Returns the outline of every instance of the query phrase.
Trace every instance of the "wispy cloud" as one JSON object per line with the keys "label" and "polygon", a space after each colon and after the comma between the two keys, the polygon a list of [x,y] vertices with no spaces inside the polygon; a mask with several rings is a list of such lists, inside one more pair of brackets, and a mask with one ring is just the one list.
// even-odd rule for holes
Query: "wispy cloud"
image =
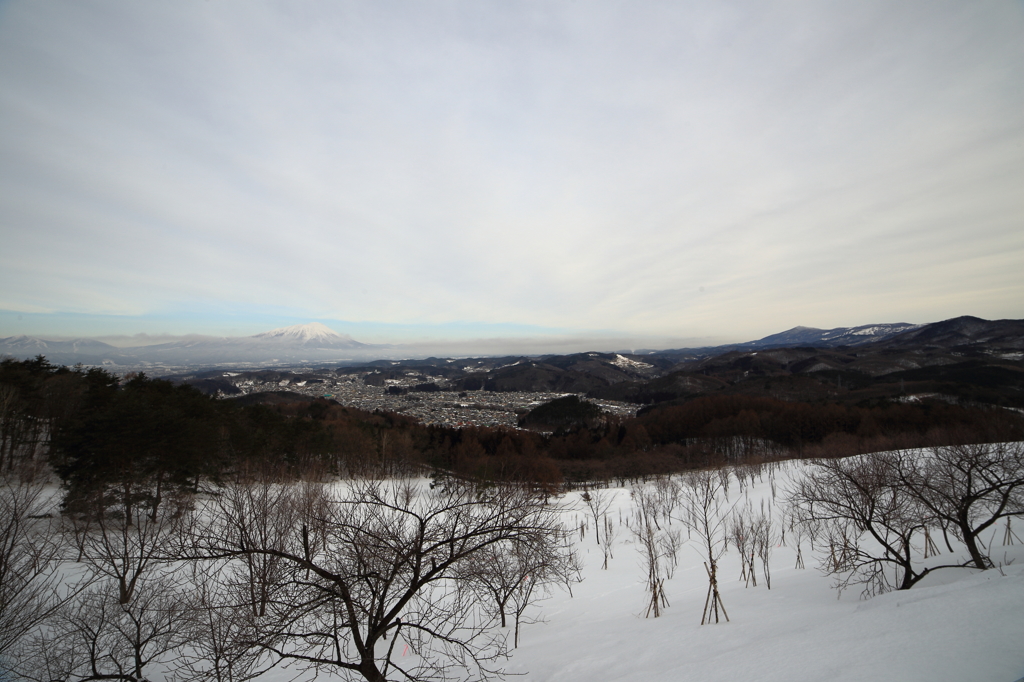
{"label": "wispy cloud", "polygon": [[[758,336],[799,324],[825,327],[884,321],[929,321],[966,313],[989,317],[1021,317],[1024,254],[1024,12],[1020,3],[545,3],[218,3],[11,2],[0,6],[0,310],[51,314],[71,325],[75,314],[123,317],[145,326],[120,332],[224,332],[275,317],[417,327],[428,337],[458,321],[483,329],[501,323],[583,334],[600,329],[626,337]],[[234,310],[251,316],[220,323],[209,312]]]}

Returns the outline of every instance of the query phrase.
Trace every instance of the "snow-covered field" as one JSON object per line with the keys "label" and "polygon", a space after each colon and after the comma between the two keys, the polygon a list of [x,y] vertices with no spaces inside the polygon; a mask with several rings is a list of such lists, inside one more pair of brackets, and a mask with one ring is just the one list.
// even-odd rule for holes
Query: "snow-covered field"
{"label": "snow-covered field", "polygon": [[[772,587],[744,587],[738,553],[731,549],[721,562],[719,583],[730,622],[700,626],[708,583],[700,555],[690,542],[679,551],[679,568],[665,586],[670,605],[658,619],[645,618],[645,576],[633,538],[625,527],[618,533],[608,570],[601,570],[603,554],[591,531],[576,547],[584,560],[583,583],[573,588],[573,598],[559,591],[540,605],[545,622],[524,627],[520,644],[506,670],[525,674],[529,681],[586,680],[591,682],[705,680],[776,680],[788,682],[831,680],[955,681],[1000,680],[1011,682],[1024,678],[1024,545],[1002,546],[1003,525],[994,534],[991,556],[1002,568],[983,572],[948,568],[932,574],[916,587],[863,600],[855,587],[838,597],[829,577],[822,574],[805,538],[803,548],[807,569],[797,569],[792,533],[787,533],[788,546],[775,546],[771,559]],[[625,520],[634,510],[629,490],[618,489],[612,518]],[[746,491],[754,505],[773,500],[767,476]],[[784,462],[776,480],[780,492],[786,481],[806,465]],[[579,511],[566,513],[581,520],[586,517],[578,493],[570,493],[563,502]],[[732,502],[741,495],[734,480],[729,493]]]}
{"label": "snow-covered field", "polygon": [[[856,585],[838,595],[831,578],[818,570],[818,558],[805,535],[800,546],[807,568],[797,568],[797,533],[789,529],[785,516],[784,490],[811,465],[786,461],[754,478],[745,473],[743,487],[733,472],[726,507],[750,505],[753,510],[770,514],[777,529],[786,524],[785,542],[774,542],[770,559],[771,589],[767,589],[759,560],[756,587],[744,584],[738,552],[732,546],[719,563],[719,587],[730,622],[700,625],[709,583],[695,538],[682,543],[673,576],[663,584],[669,605],[658,618],[644,618],[648,600],[643,558],[628,524],[636,527],[636,502],[630,489],[610,489],[598,494],[614,496],[606,517],[616,531],[608,570],[602,570],[604,555],[581,492],[571,492],[551,502],[560,506],[567,528],[587,524],[585,537],[574,531],[572,541],[582,562],[582,581],[569,592],[557,589],[525,614],[540,621],[522,626],[519,646],[504,665],[510,679],[536,682],[584,680],[588,682],[705,680],[710,681],[758,680],[787,682],[856,680],[932,682],[978,680],[1013,682],[1024,680],[1024,542],[1003,546],[1005,526],[1001,523],[982,537],[997,568],[991,570],[945,569],[930,574],[910,591],[894,591],[865,600]],[[261,678],[270,682],[314,679],[295,668],[277,667]],[[940,538],[942,553],[926,561],[936,564],[954,563]],[[688,533],[677,519],[668,528]],[[321,671],[321,679],[333,679],[329,671]]]}
{"label": "snow-covered field", "polygon": [[[511,679],[535,682],[578,680],[590,682],[706,680],[809,681],[1017,681],[1024,678],[1024,543],[1002,546],[1003,525],[984,539],[998,568],[987,571],[948,568],[932,574],[912,589],[863,599],[857,585],[838,596],[831,578],[818,570],[818,557],[803,538],[804,569],[795,568],[797,552],[792,531],[771,555],[771,590],[767,589],[758,565],[758,587],[745,587],[738,553],[732,547],[720,562],[719,583],[730,621],[700,626],[708,585],[702,557],[691,540],[678,551],[679,565],[664,587],[670,604],[659,618],[645,618],[645,573],[634,537],[625,524],[635,511],[630,489],[610,489],[616,498],[608,516],[618,529],[608,570],[602,570],[603,554],[590,526],[584,539],[575,532],[573,541],[584,564],[581,583],[573,587],[573,594],[556,590],[532,612],[543,621],[523,626],[520,644],[504,667]],[[728,504],[751,502],[755,509],[771,507],[776,523],[782,523],[783,488],[808,465],[799,461],[779,464],[775,475],[777,495],[773,498],[768,475],[741,490],[733,476]],[[568,527],[578,527],[589,515],[577,491],[560,498]],[[263,679],[294,680],[294,670],[274,669]],[[931,562],[948,563],[951,555],[945,551]]]}

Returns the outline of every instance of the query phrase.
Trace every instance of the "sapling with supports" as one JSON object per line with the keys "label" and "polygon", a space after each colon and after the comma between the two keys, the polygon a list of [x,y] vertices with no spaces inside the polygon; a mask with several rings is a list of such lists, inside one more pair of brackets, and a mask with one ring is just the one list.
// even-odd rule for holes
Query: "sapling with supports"
{"label": "sapling with supports", "polygon": [[730,528],[730,535],[735,547],[741,557],[741,571],[740,580],[744,581],[745,587],[749,587],[752,580],[756,588],[756,575],[753,568],[753,561],[752,536],[748,516],[749,504],[733,513]]}
{"label": "sapling with supports", "polygon": [[601,537],[600,530],[601,520],[611,508],[615,500],[615,494],[611,491],[599,489],[585,490],[581,496],[581,498],[586,505],[594,521],[597,544],[601,545]]}
{"label": "sapling with supports", "polygon": [[637,506],[637,522],[633,532],[643,559],[643,565],[647,574],[646,587],[648,599],[645,613],[645,617],[660,617],[662,608],[669,606],[664,590],[664,581],[661,564],[662,552],[662,547],[659,541],[659,533],[653,525],[653,520],[649,513],[645,511],[643,506]]}
{"label": "sapling with supports", "polygon": [[[766,587],[771,590],[770,557],[772,548],[777,540],[770,514],[766,514],[763,508],[759,515],[754,518],[751,532],[753,539],[753,547],[757,555],[761,560]],[[751,571],[753,566],[751,561]]]}
{"label": "sapling with supports", "polygon": [[701,624],[719,621],[719,610],[728,622],[729,619],[719,592],[717,578],[718,562],[727,549],[728,543],[726,528],[729,510],[724,509],[721,478],[713,471],[704,470],[685,475],[683,491],[685,502],[685,516],[681,519],[699,540],[699,549],[703,557],[709,581],[708,591],[702,616]]}
{"label": "sapling with supports", "polygon": [[1014,540],[1021,542],[1020,538],[1016,534],[1011,528],[1011,518],[1007,516],[1003,541],[1004,546],[1015,544]]}
{"label": "sapling with supports", "polygon": [[603,521],[605,528],[605,532],[602,538],[601,544],[603,555],[603,559],[602,570],[607,570],[608,566],[608,562],[610,558],[614,558],[612,551],[614,541],[618,534],[618,530],[612,519],[605,515]]}
{"label": "sapling with supports", "polygon": [[791,529],[796,545],[796,558],[795,569],[805,569],[805,564],[802,553],[802,542],[804,534],[804,526],[801,524],[797,524],[790,518]]}

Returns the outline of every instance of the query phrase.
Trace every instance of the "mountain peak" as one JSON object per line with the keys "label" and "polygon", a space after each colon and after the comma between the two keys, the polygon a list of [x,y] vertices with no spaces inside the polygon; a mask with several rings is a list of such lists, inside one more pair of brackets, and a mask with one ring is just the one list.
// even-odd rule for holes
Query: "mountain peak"
{"label": "mountain peak", "polygon": [[253,338],[268,339],[274,339],[306,342],[311,341],[346,341],[351,339],[346,335],[340,335],[322,323],[315,322],[280,328],[254,335]]}

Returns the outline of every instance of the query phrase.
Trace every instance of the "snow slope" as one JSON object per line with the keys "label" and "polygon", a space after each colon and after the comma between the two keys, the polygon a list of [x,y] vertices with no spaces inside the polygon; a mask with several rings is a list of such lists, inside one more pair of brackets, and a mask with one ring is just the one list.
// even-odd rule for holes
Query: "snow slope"
{"label": "snow slope", "polygon": [[[1010,682],[1024,678],[1024,545],[1000,546],[1001,525],[991,555],[1003,568],[984,572],[955,569],[938,571],[910,591],[894,592],[865,600],[853,589],[838,597],[828,576],[822,575],[805,539],[803,549],[807,569],[795,569],[796,548],[777,546],[772,555],[772,588],[743,586],[737,552],[732,550],[723,558],[718,581],[731,622],[700,626],[708,581],[699,555],[689,543],[679,551],[680,566],[665,586],[670,605],[659,619],[644,619],[645,594],[640,557],[625,527],[619,532],[609,570],[601,571],[602,552],[591,533],[578,546],[585,561],[584,582],[575,588],[573,598],[558,593],[540,606],[545,623],[527,626],[507,670],[534,682],[561,680],[616,681],[738,680],[819,681],[861,680],[924,681],[1003,680]],[[772,498],[767,476],[747,492],[755,506]],[[632,511],[629,490],[618,490],[616,502],[624,520]],[[806,465],[786,462],[778,476],[779,492],[788,478]],[[739,495],[735,480],[729,491],[733,502]],[[581,504],[573,515],[585,518]]]}
{"label": "snow slope", "polygon": [[[574,586],[572,595],[556,590],[526,615],[542,621],[522,626],[520,645],[504,666],[511,679],[525,682],[716,681],[835,682],[869,680],[876,682],[1024,681],[1024,541],[1005,546],[1003,523],[981,537],[998,567],[987,571],[944,569],[933,573],[912,589],[862,599],[855,587],[837,596],[830,578],[817,570],[817,558],[805,538],[801,545],[807,568],[796,568],[796,534],[790,529],[771,555],[772,589],[767,589],[758,565],[758,586],[746,587],[740,576],[740,559],[733,548],[720,561],[718,585],[731,621],[700,626],[708,585],[701,557],[692,541],[682,544],[674,576],[664,584],[669,604],[660,618],[645,618],[645,576],[639,551],[625,522],[633,517],[634,503],[629,489],[612,489],[615,497],[608,516],[617,532],[608,571],[601,569],[603,554],[590,524],[584,537],[575,532],[573,542],[583,563],[582,582]],[[769,510],[778,528],[784,524],[783,497],[786,487],[810,465],[802,462],[783,462],[772,473],[764,471],[741,487],[735,472],[730,478],[729,504],[751,504],[755,510]],[[590,517],[577,492],[558,498],[567,527],[577,528]],[[276,682],[314,680],[314,674],[279,666],[260,679]],[[952,564],[947,550],[927,561]],[[154,665],[155,680],[166,679]],[[1015,534],[1024,535],[1019,519]],[[324,670],[322,679],[336,679]]]}
{"label": "snow slope", "polygon": [[[802,547],[807,569],[795,569],[796,551],[792,532],[787,532],[787,544],[775,547],[771,561],[772,589],[766,589],[760,573],[757,587],[746,587],[739,579],[741,562],[732,548],[720,564],[720,589],[731,622],[700,626],[708,583],[701,559],[691,542],[678,551],[679,567],[665,586],[670,605],[660,618],[644,618],[645,594],[640,555],[624,522],[634,511],[629,489],[618,489],[610,517],[619,528],[608,570],[601,570],[603,555],[591,528],[581,541],[577,532],[574,541],[584,563],[583,582],[573,588],[573,596],[557,591],[539,604],[534,614],[544,621],[523,626],[519,647],[505,666],[509,679],[524,682],[723,681],[747,680],[789,682],[849,681],[906,682],[1018,681],[1024,678],[1024,544],[1002,547],[1003,526],[994,535],[993,559],[1002,567],[984,572],[959,569],[938,571],[910,591],[893,592],[865,600],[853,588],[838,597],[829,577],[817,571],[817,559],[805,538]],[[783,488],[808,465],[800,461],[780,464],[775,477],[778,499],[773,501],[768,474],[741,492],[734,476],[729,492],[730,503],[750,500],[756,508],[771,506],[776,523],[780,521]],[[588,515],[576,492],[562,497],[567,525],[577,528]],[[295,669],[276,669],[261,680],[312,680],[312,675],[295,676]],[[936,560],[948,562],[948,552]]]}

